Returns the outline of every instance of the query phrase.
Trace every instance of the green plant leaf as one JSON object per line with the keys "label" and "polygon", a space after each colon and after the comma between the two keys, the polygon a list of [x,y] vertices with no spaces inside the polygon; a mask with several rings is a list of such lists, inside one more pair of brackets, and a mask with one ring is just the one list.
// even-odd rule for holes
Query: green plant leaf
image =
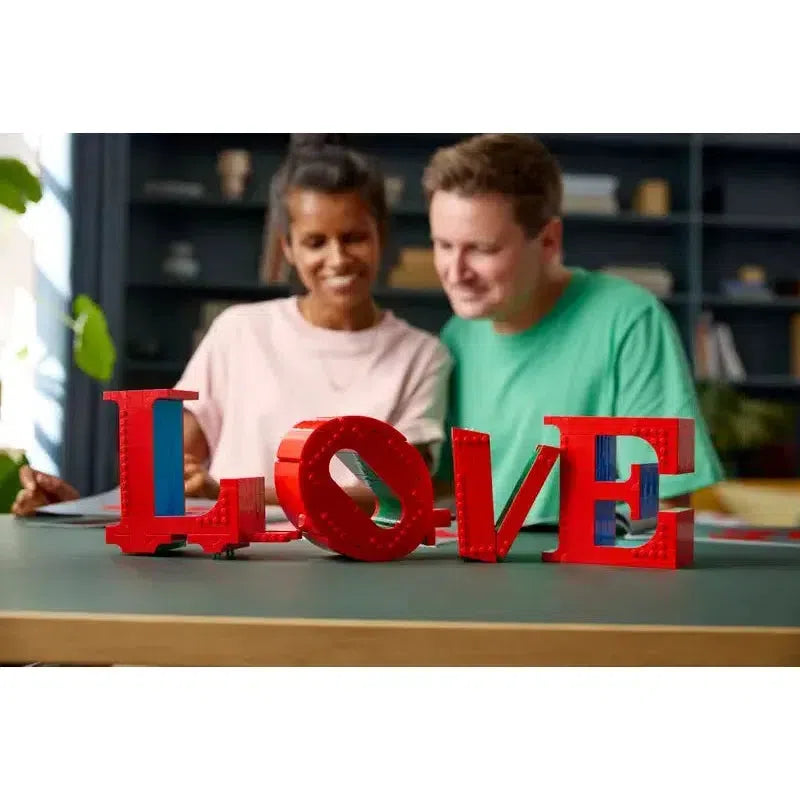
{"label": "green plant leaf", "polygon": [[28,202],[39,202],[42,197],[42,188],[39,180],[21,160],[10,158],[0,158],[0,204],[20,214],[24,213]]}
{"label": "green plant leaf", "polygon": [[73,354],[76,365],[85,373],[96,380],[105,383],[109,381],[112,375],[116,359],[116,350],[108,329],[106,318],[101,308],[85,295],[78,295],[73,302],[74,326]]}
{"label": "green plant leaf", "polygon": [[794,409],[785,404],[751,398],[737,391],[729,384],[722,382],[710,382],[698,386],[698,395],[702,412],[708,425],[715,448],[722,455],[756,449],[774,443],[784,441],[792,436],[795,417]]}
{"label": "green plant leaf", "polygon": [[18,475],[20,467],[28,463],[23,453],[18,455],[8,451],[0,450],[0,513],[9,513],[12,505],[21,486]]}
{"label": "green plant leaf", "polygon": [[0,181],[0,206],[4,206],[9,209],[22,215],[26,211],[25,199],[22,193],[13,185]]}
{"label": "green plant leaf", "polygon": [[29,349],[27,345],[22,347],[18,352],[17,350],[16,357],[21,360],[26,359],[29,353]]}

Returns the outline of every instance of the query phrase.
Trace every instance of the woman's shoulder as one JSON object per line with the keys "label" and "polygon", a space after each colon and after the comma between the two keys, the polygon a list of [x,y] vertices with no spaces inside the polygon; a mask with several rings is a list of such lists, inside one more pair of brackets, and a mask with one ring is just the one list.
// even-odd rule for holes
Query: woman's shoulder
{"label": "woman's shoulder", "polygon": [[263,301],[240,303],[233,303],[224,308],[214,319],[210,329],[220,333],[229,333],[247,326],[270,324],[284,318],[287,312],[287,306],[292,298],[276,298]]}

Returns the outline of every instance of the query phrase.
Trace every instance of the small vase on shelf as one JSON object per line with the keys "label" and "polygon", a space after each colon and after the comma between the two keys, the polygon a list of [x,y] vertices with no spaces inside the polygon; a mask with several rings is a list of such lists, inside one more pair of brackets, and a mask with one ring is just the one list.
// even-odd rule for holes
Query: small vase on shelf
{"label": "small vase on shelf", "polygon": [[223,197],[228,200],[241,200],[244,194],[246,185],[251,172],[251,156],[247,150],[235,149],[230,149],[219,152],[217,163],[217,169],[220,180],[220,188]]}

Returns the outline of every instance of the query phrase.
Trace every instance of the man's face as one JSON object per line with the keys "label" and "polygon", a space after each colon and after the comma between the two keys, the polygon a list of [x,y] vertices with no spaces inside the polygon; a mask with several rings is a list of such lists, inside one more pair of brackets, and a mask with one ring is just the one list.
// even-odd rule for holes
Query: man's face
{"label": "man's face", "polygon": [[516,220],[511,200],[503,195],[489,194],[467,197],[451,192],[436,191],[433,196],[430,208],[430,221],[436,269],[456,315],[468,319],[488,318],[494,321],[507,321],[527,305],[541,278],[542,268],[560,251],[560,223],[556,220],[550,221],[536,238],[530,239]]}

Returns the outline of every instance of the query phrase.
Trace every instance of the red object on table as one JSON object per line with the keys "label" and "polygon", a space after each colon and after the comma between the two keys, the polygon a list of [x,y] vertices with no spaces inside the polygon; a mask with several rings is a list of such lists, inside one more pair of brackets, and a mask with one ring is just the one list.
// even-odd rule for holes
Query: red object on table
{"label": "red object on table", "polygon": [[154,460],[155,441],[154,404],[160,400],[174,400],[197,399],[197,392],[163,389],[104,392],[104,399],[116,402],[119,408],[120,522],[106,527],[106,543],[118,545],[125,554],[153,554],[160,548],[195,543],[208,553],[230,552],[248,544],[251,535],[265,532],[265,494],[263,477],[224,479],[220,482],[220,493],[216,505],[205,514],[195,516],[177,515],[156,515]]}
{"label": "red object on table", "polygon": [[676,569],[692,564],[694,548],[694,510],[687,509],[658,512],[655,535],[640,547],[621,547],[595,543],[596,522],[599,504],[617,501],[627,501],[633,519],[641,519],[643,465],[633,465],[630,477],[624,481],[597,479],[598,437],[635,436],[650,442],[657,455],[659,472],[663,474],[680,474],[694,471],[694,420],[677,418],[629,418],[545,416],[545,423],[558,426],[561,436],[559,538],[557,550],[543,553],[544,561]]}
{"label": "red object on table", "polygon": [[490,438],[488,434],[453,427],[451,436],[454,463],[456,514],[458,527],[459,557],[492,563],[505,558],[558,456],[558,448],[545,445],[539,447],[516,493],[501,516],[499,526],[495,529],[490,447]]}
{"label": "red object on table", "polygon": [[[382,421],[362,416],[343,416],[299,422],[284,438],[279,447],[274,471],[275,487],[279,502],[290,520],[309,540],[322,547],[360,561],[385,561],[403,558],[422,544],[435,544],[436,525],[450,518],[449,512],[434,511],[432,483],[428,469],[421,455],[397,429]],[[329,464],[334,455],[341,450],[354,450],[392,491],[403,505],[403,514],[397,524],[390,528],[379,527],[330,476]]]}

